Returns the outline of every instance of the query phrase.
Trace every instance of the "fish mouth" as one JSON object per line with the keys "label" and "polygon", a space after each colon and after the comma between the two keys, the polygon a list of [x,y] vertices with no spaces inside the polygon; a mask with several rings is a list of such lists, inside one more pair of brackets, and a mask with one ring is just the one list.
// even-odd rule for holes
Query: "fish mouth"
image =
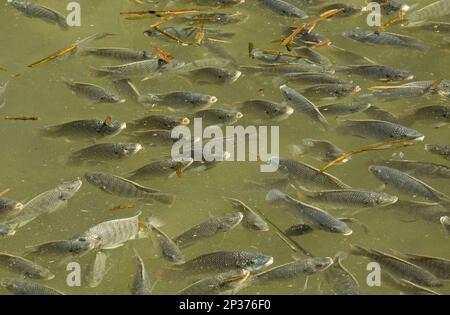
{"label": "fish mouth", "polygon": [[180,125],[189,125],[190,123],[190,119],[186,117],[184,117],[182,118],[178,121]]}
{"label": "fish mouth", "polygon": [[125,103],[126,101],[126,99],[120,99],[116,101],[116,103],[121,104],[121,103]]}
{"label": "fish mouth", "polygon": [[136,144],[133,151],[134,154],[144,149],[144,147],[140,144]]}
{"label": "fish mouth", "polygon": [[265,263],[260,267],[264,268],[269,266],[273,264],[274,260],[274,258],[270,256],[267,260],[266,263]]}
{"label": "fish mouth", "polygon": [[423,135],[419,136],[413,136],[412,139],[413,137],[412,141],[424,141],[425,137],[426,136]]}
{"label": "fish mouth", "polygon": [[343,229],[345,230],[341,233],[345,236],[348,236],[352,234],[353,232],[349,227],[348,229]]}
{"label": "fish mouth", "polygon": [[243,118],[244,115],[240,112],[237,112],[235,115],[236,120],[238,120],[242,118]]}
{"label": "fish mouth", "polygon": [[123,130],[127,128],[127,124],[124,122],[122,123],[121,123],[118,129],[119,130]]}

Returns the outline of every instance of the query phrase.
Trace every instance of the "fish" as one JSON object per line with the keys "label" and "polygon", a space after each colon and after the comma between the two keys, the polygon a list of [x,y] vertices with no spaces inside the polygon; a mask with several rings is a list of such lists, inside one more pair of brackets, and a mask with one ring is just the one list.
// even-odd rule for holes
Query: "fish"
{"label": "fish", "polygon": [[128,124],[130,129],[137,130],[171,130],[176,127],[181,125],[186,126],[190,124],[190,119],[187,117],[172,116],[160,115],[150,115],[142,118],[137,119],[132,122]]}
{"label": "fish", "polygon": [[381,165],[391,167],[397,169],[410,175],[415,176],[427,178],[450,178],[450,167],[445,165],[428,162],[423,161],[403,160],[395,160],[392,159],[388,160],[377,161],[377,165]]}
{"label": "fish", "polygon": [[285,1],[279,0],[258,0],[260,1],[258,2],[267,7],[277,14],[288,17],[293,17],[303,19],[309,18],[308,17],[307,13],[296,6],[292,4]]}
{"label": "fish", "polygon": [[184,21],[189,22],[192,24],[215,24],[222,25],[239,24],[243,23],[248,20],[249,16],[239,12],[230,14],[226,13],[202,13],[188,16],[184,18]]}
{"label": "fish", "polygon": [[175,238],[174,241],[179,247],[184,248],[199,240],[211,237],[221,232],[225,233],[233,229],[240,224],[244,216],[242,212],[236,212],[234,213],[228,213],[221,215],[209,218],[209,219],[199,224],[184,232]]}
{"label": "fish", "polygon": [[440,294],[430,289],[405,279],[401,278],[397,278],[395,277],[391,274],[387,272],[386,272],[384,273],[383,274],[383,278],[389,285],[394,287],[407,294],[414,295],[438,295]]}
{"label": "fish", "polygon": [[253,273],[270,266],[273,262],[273,257],[260,253],[237,251],[220,251],[204,254],[196,257],[188,261],[182,266],[184,270],[192,272],[198,272],[202,273],[207,272],[225,272],[239,269],[243,269]]}
{"label": "fish", "polygon": [[99,286],[103,280],[107,272],[107,263],[108,255],[101,251],[98,251],[93,258],[89,264],[88,264],[84,279],[87,286],[91,288],[95,288]]}
{"label": "fish", "polygon": [[185,258],[176,241],[171,239],[168,235],[159,229],[156,225],[153,218],[149,218],[146,222],[146,226],[149,231],[152,240],[154,245],[158,252],[158,256],[173,264],[177,265],[181,265],[185,263]]}
{"label": "fish", "polygon": [[138,180],[148,180],[157,177],[166,176],[170,178],[185,171],[193,162],[193,159],[179,161],[172,159],[166,159],[164,160],[160,160],[149,163],[138,169],[132,172],[128,177],[128,179],[133,181]]}
{"label": "fish", "polygon": [[204,279],[198,281],[190,285],[177,293],[177,295],[228,295],[235,294],[241,289],[245,287],[245,282],[250,278],[250,272],[244,269],[238,269],[240,270],[235,270],[210,276]]}
{"label": "fish", "polygon": [[134,276],[131,291],[132,295],[151,295],[152,289],[152,287],[150,281],[149,276],[146,270],[145,265],[142,258],[137,254],[136,254],[135,258],[136,266],[136,272]]}
{"label": "fish", "polygon": [[424,121],[441,122],[446,123],[450,122],[450,105],[432,105],[428,106],[422,107],[418,109],[413,113],[400,118],[408,124],[411,124],[418,121]]}
{"label": "fish", "polygon": [[450,2],[447,0],[438,0],[422,8],[412,12],[407,16],[407,20],[408,24],[419,24],[429,19],[430,18],[434,18],[444,16],[450,14]]}
{"label": "fish", "polygon": [[93,120],[77,120],[57,125],[45,127],[40,131],[42,136],[49,137],[63,137],[69,139],[103,138],[104,137],[113,137],[121,133],[125,129],[127,128],[127,124],[124,122],[113,120],[109,116],[103,120],[91,119]]}
{"label": "fish", "polygon": [[48,286],[41,284],[24,280],[19,278],[5,278],[0,280],[0,286],[6,289],[16,295],[65,295],[62,292]]}
{"label": "fish", "polygon": [[347,66],[340,66],[335,68],[336,73],[343,72],[349,74],[355,74],[360,75],[365,77],[388,82],[393,81],[401,81],[410,80],[414,79],[414,75],[407,71],[381,65],[349,65]]}
{"label": "fish", "polygon": [[0,197],[0,222],[5,221],[19,214],[22,210],[24,206],[21,202],[13,200],[8,198]]}
{"label": "fish", "polygon": [[[265,50],[257,49],[253,49],[249,54],[251,58],[260,60],[266,63],[274,64],[272,66],[277,66],[288,64],[298,64],[303,66],[311,70],[313,66],[311,66],[312,62],[308,62],[303,55],[295,54],[287,54],[277,51]],[[268,69],[266,64],[266,66],[256,67],[257,68],[252,67],[244,66],[245,69],[252,70],[256,72],[262,69]],[[269,68],[271,72],[284,71],[288,71],[286,68],[282,70],[278,69]],[[301,72],[297,67],[295,72]],[[292,69],[291,67],[289,71]],[[313,69],[316,70],[316,68]]]}
{"label": "fish", "polygon": [[348,236],[352,234],[353,232],[344,222],[334,217],[327,212],[319,208],[300,202],[276,189],[273,189],[268,192],[265,199],[269,202],[274,204],[276,203],[286,205],[291,212],[298,218],[306,222],[304,223],[312,228],[332,233],[336,233]]}
{"label": "fish", "polygon": [[331,98],[335,98],[347,96],[351,94],[360,92],[361,88],[357,85],[349,83],[344,84],[323,84],[310,87],[304,90],[304,94],[314,96],[320,96],[324,98],[330,97]]}
{"label": "fish", "polygon": [[426,48],[419,42],[414,38],[403,35],[381,31],[375,30],[370,30],[354,29],[354,30],[342,33],[343,36],[360,42],[373,44],[376,45],[386,45],[410,48],[422,51]]}
{"label": "fish", "polygon": [[334,70],[315,63],[310,62],[294,63],[284,63],[280,61],[279,63],[269,64],[262,64],[255,66],[240,66],[240,69],[245,72],[250,73],[270,75],[281,75],[293,73],[303,73],[307,72],[314,73],[328,73],[333,74]]}
{"label": "fish", "polygon": [[[297,147],[300,155],[307,154],[311,154],[315,157],[322,161],[327,162],[332,162],[345,153],[344,151],[332,143],[328,141],[324,140],[319,140],[307,138],[302,139],[302,144]],[[348,159],[341,161],[345,163]]]}
{"label": "fish", "polygon": [[439,156],[447,160],[450,160],[450,145],[434,144],[428,144],[425,146],[425,150],[431,153]]}
{"label": "fish", "polygon": [[350,189],[351,187],[330,174],[323,172],[307,164],[284,158],[272,157],[269,162],[274,166],[278,166],[278,172],[287,175],[291,181],[314,188],[331,189]]}
{"label": "fish", "polygon": [[333,264],[333,259],[330,257],[313,257],[311,258],[301,259],[278,266],[271,269],[255,275],[251,280],[252,284],[259,285],[269,283],[275,281],[280,281],[293,280],[302,276],[307,276],[319,273],[324,271],[328,268]]}
{"label": "fish", "polygon": [[82,185],[82,181],[79,179],[63,182],[56,187],[40,194],[29,201],[25,203],[21,213],[5,222],[19,228],[24,226],[43,214],[50,214],[57,210],[66,206],[69,199],[73,198]]}
{"label": "fish", "polygon": [[308,116],[313,122],[317,122],[321,124],[325,129],[329,129],[329,124],[326,118],[322,114],[318,108],[312,102],[295,90],[291,88],[286,85],[282,85],[280,88],[281,94],[282,92],[283,97],[287,103],[300,112]]}
{"label": "fish", "polygon": [[244,102],[240,104],[240,108],[244,115],[254,115],[260,117],[265,120],[269,120],[280,121],[287,119],[294,112],[293,108],[287,105],[277,103],[272,101],[262,100],[249,100]]}
{"label": "fish", "polygon": [[245,226],[253,230],[264,231],[268,231],[269,227],[268,223],[258,214],[248,206],[241,201],[237,199],[233,198],[225,198],[230,201],[234,209],[241,212],[243,215],[243,222]]}
{"label": "fish", "polygon": [[69,25],[67,24],[66,17],[57,11],[53,9],[28,1],[24,0],[8,0],[7,3],[11,5],[26,16],[32,18],[37,18],[42,20],[48,23],[53,24],[58,26],[64,30],[69,30]]}
{"label": "fish", "polygon": [[411,262],[429,271],[439,278],[443,280],[450,280],[450,260],[438,257],[433,257],[414,254],[406,253],[400,253],[406,259]]}
{"label": "fish", "polygon": [[216,108],[206,109],[198,111],[194,115],[195,118],[201,118],[205,124],[218,125],[220,126],[225,125],[232,125],[238,122],[244,115],[240,112],[236,111],[232,111]]}
{"label": "fish", "polygon": [[[392,0],[374,0],[373,2],[380,4],[381,9],[383,14],[388,15],[394,12],[397,12],[401,10],[401,9],[405,9],[405,5],[402,3],[398,1]],[[368,9],[364,8],[363,7],[363,11]]]}
{"label": "fish", "polygon": [[134,62],[148,60],[153,59],[155,56],[150,53],[146,51],[138,51],[133,49],[125,48],[91,48],[85,47],[82,52],[85,55],[90,55],[108,58],[125,62]]}
{"label": "fish", "polygon": [[114,66],[106,66],[99,68],[94,67],[90,67],[96,76],[101,77],[107,77],[116,79],[120,79],[138,77],[158,76],[162,72],[172,69],[177,69],[185,64],[180,61],[172,61],[173,65],[169,67],[166,62],[160,59],[150,59]]}
{"label": "fish", "polygon": [[177,91],[164,94],[151,94],[141,95],[139,98],[139,102],[145,105],[151,105],[166,106],[170,109],[174,111],[178,110],[185,110],[187,109],[197,111],[206,109],[210,107],[218,101],[218,98],[214,96],[199,93],[188,91]]}
{"label": "fish", "polygon": [[31,279],[48,280],[55,278],[55,275],[51,271],[44,267],[39,265],[36,263],[21,257],[8,254],[3,252],[4,253],[0,253],[0,266],[24,276]]}
{"label": "fish", "polygon": [[345,116],[354,114],[366,111],[372,106],[370,102],[360,101],[359,102],[343,103],[338,103],[326,105],[319,106],[318,108],[324,115]]}
{"label": "fish", "polygon": [[442,225],[447,231],[450,235],[450,216],[442,216],[440,219],[440,221]]}
{"label": "fish", "polygon": [[62,256],[77,257],[81,257],[90,252],[96,249],[100,246],[100,242],[96,239],[89,240],[81,238],[76,239],[66,240],[57,240],[31,246],[27,248],[29,254],[42,256],[43,255],[53,255]]}
{"label": "fish", "polygon": [[97,85],[92,84],[88,83],[75,82],[64,80],[63,82],[76,94],[82,96],[86,98],[95,104],[104,103],[122,103],[126,101],[115,93]]}
{"label": "fish", "polygon": [[339,252],[333,259],[333,264],[327,270],[325,273],[326,277],[328,283],[330,283],[335,293],[339,295],[358,295],[360,292],[360,288],[358,282],[354,276],[343,266],[342,262],[344,254]]}
{"label": "fish", "polygon": [[[188,45],[195,43],[197,43],[199,31],[199,27],[172,27],[174,26],[160,27],[159,26],[148,29],[143,32],[145,36],[150,37],[155,37],[170,41],[174,41],[178,42],[181,41],[181,44]],[[224,41],[232,38],[236,34],[229,32],[225,32],[219,29],[207,28],[202,28],[203,40],[198,44],[208,43],[212,40],[217,40]]]}
{"label": "fish", "polygon": [[141,142],[147,145],[172,145],[176,142],[181,141],[187,143],[191,143],[192,141],[196,142],[200,139],[196,138],[192,140],[190,136],[182,135],[178,138],[172,135],[172,130],[163,130],[158,130],[136,131],[129,135],[132,140]]}
{"label": "fish", "polygon": [[359,137],[370,138],[381,141],[398,140],[402,139],[409,140],[422,141],[425,137],[423,134],[416,130],[404,126],[400,124],[377,120],[343,120],[338,127],[338,131],[344,134],[352,134]]}
{"label": "fish", "polygon": [[122,197],[140,199],[150,201],[157,201],[170,206],[174,200],[173,194],[163,193],[159,190],[157,190],[142,186],[136,183],[121,177],[115,175],[97,172],[86,172],[84,176],[87,181],[94,186],[99,188],[105,192]]}
{"label": "fish", "polygon": [[203,85],[208,84],[231,84],[237,81],[241,77],[242,71],[223,68],[215,67],[204,67],[200,68],[194,69],[184,73],[179,73],[193,83]]}
{"label": "fish", "polygon": [[375,208],[384,207],[395,204],[398,200],[398,197],[383,192],[379,192],[345,189],[347,190],[336,190],[314,191],[310,191],[300,186],[299,194],[311,202],[326,205],[332,208],[345,210],[346,209],[356,209]]}
{"label": "fish", "polygon": [[139,220],[141,213],[139,213],[132,217],[107,221],[103,222],[92,227],[78,235],[74,236],[71,240],[78,241],[96,242],[98,250],[103,250],[114,249],[123,246],[125,242],[135,239],[138,235],[140,231]]}
{"label": "fish", "polygon": [[361,10],[359,9],[354,7],[343,3],[335,3],[333,4],[327,5],[321,8],[319,12],[320,14],[336,9],[340,11],[332,16],[340,17],[346,17],[357,14]]}
{"label": "fish", "polygon": [[394,275],[406,280],[410,281],[416,284],[431,287],[440,287],[444,284],[435,275],[413,264],[394,256],[377,250],[364,248],[358,245],[352,245],[352,253],[356,255],[367,257],[376,261],[381,264],[381,267]]}
{"label": "fish", "polygon": [[348,81],[325,73],[303,72],[305,73],[287,73],[282,76],[282,80],[288,83],[292,83],[292,82],[304,84],[343,84]]}
{"label": "fish", "polygon": [[450,201],[449,197],[443,193],[438,191],[432,187],[418,179],[411,176],[405,173],[390,167],[377,165],[369,165],[369,171],[385,184],[392,185],[395,189],[404,193],[410,195],[434,202],[445,202]]}
{"label": "fish", "polygon": [[143,149],[142,145],[138,143],[128,143],[115,142],[111,143],[101,143],[90,146],[74,152],[69,156],[69,164],[81,164],[86,162],[95,163],[102,163],[108,161],[114,161],[123,159],[128,158],[134,155]]}

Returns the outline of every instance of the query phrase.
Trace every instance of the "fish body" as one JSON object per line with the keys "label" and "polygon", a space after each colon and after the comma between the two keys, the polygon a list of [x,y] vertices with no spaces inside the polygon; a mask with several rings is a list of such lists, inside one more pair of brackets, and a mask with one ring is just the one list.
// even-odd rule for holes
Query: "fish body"
{"label": "fish body", "polygon": [[421,267],[430,271],[439,278],[443,280],[450,280],[450,260],[442,258],[419,255],[413,254],[403,254],[407,260]]}
{"label": "fish body", "polygon": [[185,263],[185,259],[183,254],[177,244],[166,234],[154,225],[152,224],[150,219],[146,225],[150,233],[153,242],[158,251],[159,256],[164,259],[176,265],[180,265]]}
{"label": "fish body", "polygon": [[330,268],[326,271],[326,277],[327,281],[331,284],[336,294],[341,295],[358,295],[360,290],[358,282],[354,276],[343,266],[342,261],[343,260],[342,256],[338,254],[334,257],[333,262]]}
{"label": "fish body", "polygon": [[227,294],[225,295],[235,294],[242,288],[245,286],[245,282],[249,279],[250,272],[244,269],[235,270],[215,275],[206,278],[198,281],[177,293],[179,295],[220,295]]}
{"label": "fish body", "polygon": [[318,107],[321,112],[325,115],[343,116],[350,115],[361,112],[363,112],[370,108],[372,105],[368,102],[360,101],[362,102],[340,103],[325,105]]}
{"label": "fish body", "polygon": [[281,121],[288,118],[294,112],[293,108],[287,105],[279,104],[271,101],[261,100],[250,100],[242,103],[241,105],[241,109],[246,116],[247,114],[252,115],[256,115],[265,119],[277,121]]}
{"label": "fish body", "polygon": [[237,199],[231,198],[227,198],[231,203],[235,210],[240,211],[243,215],[243,221],[246,226],[251,229],[261,231],[269,231],[269,225],[264,219],[248,206],[241,201]]}
{"label": "fish body", "polygon": [[175,196],[154,189],[142,186],[136,183],[121,177],[110,174],[97,172],[95,173],[91,172],[87,172],[84,176],[88,182],[94,186],[99,188],[104,191],[111,194],[127,198],[133,198],[151,201],[155,200],[165,204],[172,204]]}
{"label": "fish body", "polygon": [[418,179],[398,170],[386,166],[374,165],[369,166],[369,171],[374,175],[380,180],[386,184],[391,185],[396,189],[410,195],[434,202],[450,201],[449,197],[433,188],[427,184],[423,182]]}
{"label": "fish body", "polygon": [[386,268],[390,272],[395,275],[403,279],[410,281],[419,285],[427,286],[432,287],[439,287],[443,285],[442,281],[435,276],[431,273],[413,264],[401,259],[391,255],[382,252],[377,250],[370,249],[366,249],[360,246],[353,246],[353,253],[357,255],[365,256],[369,258],[373,259],[381,264],[382,268]]}
{"label": "fish body", "polygon": [[139,226],[139,220],[140,212],[138,215],[128,218],[106,221],[99,224],[74,237],[73,240],[82,240],[96,242],[98,244],[98,249],[113,249],[121,246],[127,241],[135,239],[138,235],[140,229]]}
{"label": "fish body", "polygon": [[375,65],[352,65],[336,67],[335,70],[337,72],[343,72],[349,74],[355,74],[360,75],[378,80],[387,81],[397,81],[410,80],[414,78],[414,75],[407,71],[381,65]]}
{"label": "fish body", "polygon": [[65,206],[66,206],[68,200],[72,198],[81,187],[83,182],[79,179],[63,182],[55,188],[40,194],[29,201],[25,204],[20,214],[7,221],[6,223],[16,225],[21,227],[42,215],[51,213]]}
{"label": "fish body", "polygon": [[31,261],[21,257],[11,255],[4,253],[0,253],[0,266],[4,267],[11,271],[18,273],[28,278],[44,280],[49,280],[54,279],[55,275],[47,269]]}
{"label": "fish body", "polygon": [[[329,141],[306,138],[302,139],[302,143],[299,147],[302,153],[307,153],[316,156],[321,160],[325,162],[329,162],[333,161],[342,156],[345,152]],[[341,162],[347,162],[348,160],[347,158]]]}
{"label": "fish body", "polygon": [[308,14],[296,6],[288,2],[280,0],[259,0],[259,4],[260,3],[269,8],[274,12],[280,15],[288,17],[293,17],[297,18],[304,19],[308,18]]}
{"label": "fish body", "polygon": [[61,28],[65,30],[69,29],[69,25],[67,24],[66,17],[60,13],[54,10],[44,6],[34,3],[30,1],[20,0],[8,0],[7,2],[11,5],[16,9],[21,12],[26,16],[32,18],[38,18],[43,20],[49,23],[57,25]]}
{"label": "fish body", "polygon": [[329,257],[314,257],[300,260],[296,260],[292,262],[279,266],[275,267],[271,269],[258,274],[253,277],[252,282],[254,284],[262,284],[275,281],[292,280],[302,276],[307,276],[315,274],[323,271],[330,267],[333,263],[333,259]]}
{"label": "fish body", "polygon": [[95,104],[102,103],[123,103],[125,100],[115,93],[97,85],[86,83],[67,81],[67,80],[63,82],[69,87],[70,91],[71,90],[78,95],[82,96],[86,98]]}
{"label": "fish body", "polygon": [[278,190],[272,189],[266,196],[266,201],[273,203],[280,203],[286,205],[291,212],[298,218],[306,222],[306,224],[315,229],[321,230],[332,233],[336,233],[346,235],[351,235],[353,231],[342,221],[334,217],[327,212],[319,208],[306,204],[294,199]]}
{"label": "fish body", "polygon": [[281,174],[285,174],[293,181],[309,187],[319,188],[326,189],[347,189],[352,188],[335,177],[327,173],[323,172],[307,164],[284,158],[274,157],[270,159],[270,163],[275,166],[278,166],[278,170]]}
{"label": "fish body", "polygon": [[240,211],[235,213],[228,213],[219,216],[213,217],[197,225],[175,238],[174,240],[177,245],[181,247],[186,247],[190,245],[194,242],[203,239],[211,237],[221,232],[225,233],[234,228],[241,222],[244,216]]}
{"label": "fish body", "polygon": [[300,112],[308,116],[312,121],[320,123],[323,126],[328,129],[329,128],[329,124],[326,118],[322,114],[318,108],[309,100],[298,92],[291,88],[286,85],[281,85],[280,90],[286,102],[294,108]]}
{"label": "fish body", "polygon": [[211,108],[196,112],[194,115],[195,118],[201,118],[205,124],[220,125],[232,125],[238,122],[244,115],[240,112],[232,111],[216,108]]}
{"label": "fish body", "polygon": [[273,257],[258,253],[235,251],[220,251],[201,255],[188,261],[183,265],[183,269],[195,272],[225,272],[238,269],[244,269],[253,272],[260,270],[269,266],[273,263]]}
{"label": "fish body", "polygon": [[8,198],[0,197],[0,222],[9,220],[11,218],[19,214],[22,210],[24,206],[22,203]]}
{"label": "fish body", "polygon": [[104,120],[78,120],[58,125],[46,127],[41,130],[42,135],[46,136],[55,137],[64,137],[70,139],[99,138],[106,137],[113,137],[117,135],[124,130],[127,126],[126,122],[114,121],[109,122]]}
{"label": "fish body", "polygon": [[448,160],[450,160],[450,145],[434,144],[428,144],[425,146],[425,150],[433,154],[440,156],[445,159]]}
{"label": "fish body", "polygon": [[138,255],[137,254],[135,258],[136,262],[136,272],[133,279],[132,287],[131,292],[132,290],[132,295],[151,295],[152,289],[152,287],[150,281],[149,276],[146,270],[145,265],[142,258]]}
{"label": "fish body", "polygon": [[185,170],[193,163],[192,159],[185,161],[178,161],[171,159],[166,159],[152,162],[132,172],[128,178],[133,181],[138,180],[145,180],[163,176],[171,177],[175,174],[179,174]]}
{"label": "fish body", "polygon": [[141,95],[139,98],[139,102],[145,105],[152,105],[167,106],[174,110],[181,110],[185,109],[196,110],[203,110],[208,108],[218,101],[217,97],[199,93],[187,91],[177,91],[164,94],[153,94]]}
{"label": "fish body", "polygon": [[350,133],[362,137],[371,138],[382,141],[397,140],[403,139],[408,140],[413,140],[422,141],[425,137],[423,134],[416,130],[406,127],[402,125],[385,121],[373,120],[345,120],[340,122],[339,131],[345,133]]}
{"label": "fish body", "polygon": [[344,36],[360,42],[373,44],[376,45],[386,45],[402,47],[411,48],[419,50],[424,50],[424,46],[418,42],[414,39],[403,35],[386,32],[381,32],[377,30],[367,30],[355,29],[348,32],[344,32],[343,35]]}
{"label": "fish body", "polygon": [[158,115],[151,115],[135,120],[128,125],[134,130],[171,130],[176,127],[182,125],[189,125],[190,123],[189,118],[185,117]]}
{"label": "fish body", "polygon": [[108,255],[101,251],[98,251],[95,255],[92,260],[88,265],[85,275],[85,281],[88,287],[95,288],[99,286],[103,280],[107,272],[107,263]]}
{"label": "fish body", "polygon": [[33,282],[26,281],[19,278],[8,278],[6,279],[0,279],[0,287],[6,288],[7,290],[16,295],[63,295],[65,294],[55,289],[48,286]]}
{"label": "fish body", "polygon": [[354,209],[375,208],[388,206],[394,204],[398,201],[398,197],[381,192],[377,192],[347,189],[347,190],[310,191],[309,191],[303,189],[300,193],[313,203],[325,204],[332,208],[341,209]]}
{"label": "fish body", "polygon": [[125,62],[135,62],[140,61],[149,60],[155,57],[148,52],[144,51],[137,51],[132,49],[126,48],[83,48],[83,54],[96,56],[109,58]]}
{"label": "fish body", "polygon": [[134,155],[143,149],[142,145],[138,143],[126,143],[114,142],[112,143],[101,143],[90,146],[72,153],[69,158],[69,162],[73,164],[81,164],[85,162],[97,162],[102,163],[106,161],[113,161],[128,158]]}
{"label": "fish body", "polygon": [[194,83],[201,84],[230,84],[235,82],[241,77],[242,73],[241,71],[228,69],[224,68],[214,67],[203,67],[201,68],[194,69],[182,74],[188,78],[188,79]]}
{"label": "fish body", "polygon": [[444,165],[428,162],[422,161],[400,160],[385,160],[376,163],[378,164],[394,168],[413,176],[423,177],[428,178],[450,178],[450,167]]}

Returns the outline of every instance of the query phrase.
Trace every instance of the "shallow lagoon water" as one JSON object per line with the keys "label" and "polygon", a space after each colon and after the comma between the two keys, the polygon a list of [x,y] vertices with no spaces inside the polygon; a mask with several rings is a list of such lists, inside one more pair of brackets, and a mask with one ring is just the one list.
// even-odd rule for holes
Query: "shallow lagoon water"
{"label": "shallow lagoon water", "polygon": [[[154,6],[137,4],[132,1],[109,0],[81,1],[81,26],[65,31],[39,20],[26,18],[3,1],[0,5],[0,66],[7,68],[9,72],[0,72],[0,82],[9,81],[5,107],[0,109],[0,116],[38,116],[41,120],[34,122],[0,120],[2,151],[0,158],[0,190],[12,188],[7,197],[24,202],[42,192],[57,186],[61,181],[81,177],[87,171],[101,171],[124,175],[151,161],[165,157],[170,153],[169,148],[147,147],[132,158],[119,162],[82,166],[67,166],[66,161],[70,153],[90,145],[92,141],[68,141],[39,137],[38,130],[43,127],[79,119],[101,119],[110,114],[115,119],[128,122],[148,114],[148,109],[130,100],[121,104],[91,104],[70,92],[62,82],[62,78],[97,84],[112,89],[112,82],[94,76],[88,67],[121,64],[107,59],[79,55],[28,70],[27,65],[71,44],[76,40],[98,32],[108,32],[118,34],[92,43],[91,47],[125,47],[151,51],[150,40],[141,33],[156,20],[127,21],[119,16],[119,11],[131,11]],[[267,191],[247,184],[244,179],[260,180],[269,176],[259,172],[260,162],[226,162],[206,172],[184,174],[181,178],[141,181],[146,185],[176,194],[177,198],[173,206],[150,205],[106,194],[84,181],[83,186],[67,207],[49,215],[44,215],[17,231],[15,236],[0,240],[1,251],[22,255],[28,246],[73,236],[100,222],[131,216],[142,210],[144,218],[152,214],[164,221],[164,232],[174,237],[211,216],[233,211],[231,205],[223,200],[223,196],[237,198],[262,212],[283,230],[297,222],[286,210],[272,207],[265,202],[264,197]],[[412,219],[405,214],[400,215],[391,209],[370,209],[354,216],[369,227],[367,233],[357,225],[351,223],[354,233],[347,237],[319,231],[295,238],[305,249],[318,256],[333,256],[339,251],[348,251],[351,243],[385,251],[394,250],[450,259],[449,238],[439,223]],[[427,31],[409,31],[393,25],[388,31],[411,35],[422,41],[428,48],[423,52],[406,48],[370,46],[344,38],[341,33],[357,27],[365,27],[365,15],[357,15],[346,18],[334,18],[317,25],[315,31],[328,37],[337,46],[384,64],[411,71],[417,80],[448,79],[450,66],[448,46],[443,45],[446,34]],[[198,279],[168,268],[168,264],[157,256],[150,239],[131,240],[123,247],[110,251],[110,270],[99,288],[67,287],[65,265],[47,264],[57,277],[45,283],[68,294],[128,294],[135,268],[132,257],[136,249],[143,258],[157,294],[173,294]],[[215,107],[234,109],[237,102],[258,98],[282,102],[278,82],[269,77],[245,73],[234,85],[193,85],[177,76],[164,76],[143,82],[135,81],[140,91],[157,94],[178,90],[191,90],[217,96],[219,100]],[[271,41],[279,38],[286,26],[295,25],[292,19],[277,16],[254,1],[248,0],[245,4],[224,11],[229,12],[239,11],[250,16],[245,24],[223,26],[224,30],[237,33],[231,43],[222,45],[239,65],[255,65],[259,62],[248,57],[248,41],[259,48],[282,49]],[[234,230],[197,243],[183,251],[187,259],[204,253],[221,250],[240,250],[261,252],[273,256],[275,266],[303,257],[301,253],[290,250],[274,231],[258,232],[239,226]],[[355,188],[374,190],[380,188],[380,183],[366,168],[375,160],[388,158],[401,151],[405,159],[427,161],[450,165],[446,160],[426,152],[421,143],[412,147],[381,152],[363,153],[345,164],[332,168],[329,172]],[[299,144],[302,138],[326,139],[345,150],[375,142],[363,138],[339,135],[332,130],[325,132],[302,115],[294,113],[288,120],[271,124],[280,125],[280,155],[290,157],[288,145]],[[310,276],[305,287],[306,278],[243,289],[242,294],[333,294],[323,274]],[[368,287],[366,283],[368,259],[350,255],[343,264],[356,276],[364,294],[398,294],[399,291],[388,286]],[[375,105],[396,114],[403,114],[425,105],[449,102],[435,95],[427,97],[381,101]],[[212,56],[205,47],[180,47],[171,42],[151,39],[154,44],[187,62]],[[426,135],[424,143],[448,143],[450,132],[448,125],[437,129],[429,123],[418,122],[412,126]],[[424,180],[444,193],[450,194],[448,179]],[[339,64],[350,64],[350,60],[336,59],[330,47],[321,47],[319,51]],[[366,88],[381,83],[355,76],[353,80],[366,92]],[[62,1],[48,0],[41,3],[64,13],[66,3]],[[321,168],[325,163],[306,155],[298,160]],[[133,204],[137,207],[112,212],[107,209],[120,204]],[[254,124],[255,117],[246,116],[239,122],[244,125]],[[88,255],[76,261],[85,267],[92,255]],[[445,294],[450,293],[449,283],[436,291]],[[323,105],[331,102],[312,97],[315,105]],[[112,139],[126,142],[127,137],[123,134]],[[0,277],[12,275],[1,268]],[[10,73],[22,73],[17,78],[9,78]],[[361,1],[346,1],[356,5],[362,5]],[[365,114],[358,114],[351,118],[365,118]],[[413,1],[424,5],[433,1]],[[336,125],[335,118],[329,117],[332,126]],[[301,91],[302,85],[291,84]],[[159,8],[169,1],[160,1]],[[337,216],[343,214],[329,210]],[[192,6],[184,3],[178,7]],[[306,12],[316,12],[305,7]]]}

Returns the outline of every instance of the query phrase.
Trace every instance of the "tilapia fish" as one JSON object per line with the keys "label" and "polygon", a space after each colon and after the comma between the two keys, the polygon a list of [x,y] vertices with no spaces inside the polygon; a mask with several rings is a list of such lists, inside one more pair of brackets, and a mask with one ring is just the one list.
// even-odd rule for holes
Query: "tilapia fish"
{"label": "tilapia fish", "polygon": [[140,230],[139,221],[139,216],[142,214],[140,213],[135,216],[128,218],[108,221],[101,223],[74,237],[73,240],[83,240],[96,242],[99,244],[98,249],[113,249],[124,245],[124,243],[137,237]]}
{"label": "tilapia fish", "polygon": [[41,215],[51,213],[67,205],[67,201],[72,198],[81,187],[83,182],[79,179],[63,182],[55,188],[40,194],[29,201],[25,204],[20,214],[5,222],[14,226],[21,227],[37,218]]}
{"label": "tilapia fish", "polygon": [[213,236],[221,232],[226,232],[232,229],[238,225],[243,219],[243,215],[240,211],[236,213],[229,213],[211,218],[197,225],[175,238],[174,241],[181,247],[185,247],[196,241]]}
{"label": "tilapia fish", "polygon": [[110,174],[96,172],[98,173],[87,172],[84,176],[89,183],[108,193],[119,196],[129,198],[133,198],[151,201],[155,200],[165,204],[172,205],[174,198],[173,194],[163,193],[161,191],[142,186],[136,183],[121,177]]}

